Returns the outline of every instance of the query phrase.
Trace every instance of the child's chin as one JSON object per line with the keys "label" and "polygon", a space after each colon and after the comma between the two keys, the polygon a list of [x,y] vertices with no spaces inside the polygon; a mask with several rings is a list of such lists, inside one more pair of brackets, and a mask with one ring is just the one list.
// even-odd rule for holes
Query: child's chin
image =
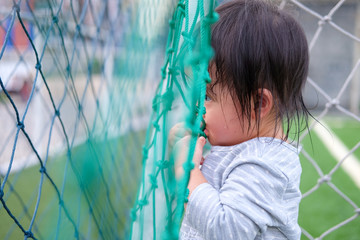
{"label": "child's chin", "polygon": [[208,137],[207,140],[210,144],[210,145],[215,146],[216,144],[216,142],[212,141],[212,139]]}

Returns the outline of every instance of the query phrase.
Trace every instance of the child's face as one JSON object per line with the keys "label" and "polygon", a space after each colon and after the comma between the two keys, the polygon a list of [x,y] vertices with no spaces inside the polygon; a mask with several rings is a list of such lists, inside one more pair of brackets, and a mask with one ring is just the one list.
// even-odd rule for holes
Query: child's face
{"label": "child's face", "polygon": [[228,90],[220,90],[219,85],[215,85],[211,91],[207,91],[207,98],[205,102],[206,113],[204,116],[204,118],[206,125],[204,132],[206,134],[211,145],[226,146],[235,145],[253,138],[252,133],[254,131],[248,131],[248,120],[244,117],[238,116],[234,103]]}

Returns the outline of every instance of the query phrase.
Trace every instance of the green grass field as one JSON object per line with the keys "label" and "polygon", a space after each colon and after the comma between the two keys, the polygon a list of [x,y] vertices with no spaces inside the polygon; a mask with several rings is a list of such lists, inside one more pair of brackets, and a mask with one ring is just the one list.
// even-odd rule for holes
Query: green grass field
{"label": "green grass field", "polygon": [[[63,196],[66,207],[74,218],[85,239],[98,239],[99,233],[91,216],[84,192],[91,198],[91,206],[96,206],[93,213],[100,222],[101,226],[109,224],[108,232],[116,228],[118,236],[127,236],[129,228],[129,210],[132,206],[139,181],[141,166],[141,147],[145,132],[130,135],[105,143],[95,141],[78,146],[72,150],[72,158],[74,162],[74,166],[79,172],[85,188],[79,187],[79,181],[65,155],[50,159],[47,165],[48,172],[60,190],[64,185]],[[323,184],[317,191],[302,200],[300,207],[299,220],[300,225],[315,238],[336,225],[355,214],[354,208],[350,205],[331,188],[327,184]],[[22,225],[27,228],[30,224],[38,194],[40,179],[39,166],[35,166],[9,176],[10,185],[6,185],[5,194],[6,204]],[[57,233],[58,239],[73,239],[74,229],[70,221],[66,218],[63,210],[59,208],[59,202],[54,189],[48,180],[44,178],[39,208],[33,229],[34,235],[41,239],[54,239]],[[315,160],[326,175],[337,163],[315,133],[311,133],[312,141],[307,136],[302,143],[304,148]],[[360,141],[359,130],[359,123],[351,120],[337,119],[328,119],[326,122],[334,133],[340,138],[349,149]],[[335,185],[355,203],[360,206],[360,191],[346,173],[340,168],[333,176],[331,182]],[[354,221],[336,230],[323,239],[329,240],[358,240],[360,235],[360,217],[357,217]],[[22,239],[24,235],[1,206],[0,211],[0,239]],[[301,155],[301,162],[303,169],[301,184],[301,190],[303,194],[316,185],[319,177],[314,168],[305,157]],[[102,181],[99,167],[100,165],[106,178],[108,187],[112,188],[108,197]],[[109,198],[118,214],[119,221],[115,221],[115,217],[109,206]],[[354,154],[359,160],[360,156],[359,148]],[[122,149],[120,151],[109,151],[109,148]],[[301,239],[309,239],[303,235]],[[114,152],[117,156],[109,155]]]}
{"label": "green grass field", "polygon": [[[103,239],[115,239],[114,236],[126,237],[129,233],[129,210],[134,204],[141,173],[141,151],[133,151],[141,148],[144,131],[135,134],[124,136],[119,139],[105,142],[95,141],[87,142],[72,149],[71,153],[72,167],[66,154],[50,159],[46,167],[48,173],[62,195],[64,205],[81,233],[81,239],[99,239],[98,225],[102,228]],[[5,188],[5,201],[7,206],[22,226],[27,230],[34,212],[38,195],[41,178],[38,165],[10,175]],[[43,184],[41,188],[41,195],[39,207],[32,231],[37,239],[74,239],[74,226],[66,216],[63,208],[59,207],[59,200],[55,189],[48,179],[44,178]],[[24,239],[24,234],[9,216],[0,203],[0,239]],[[93,220],[98,219],[96,224]]]}
{"label": "green grass field", "polygon": [[[353,207],[348,203],[337,193],[325,183],[320,186],[314,193],[303,199],[300,206],[299,221],[300,225],[315,238],[320,236],[324,232],[350,217],[356,214]],[[334,118],[332,119],[326,119],[325,122],[341,141],[350,149],[354,147],[360,140],[359,129],[360,131],[360,123],[347,119]],[[311,135],[312,141],[312,145],[309,137],[306,137],[303,142],[304,149],[309,153],[319,166],[324,174],[328,174],[337,162],[314,132]],[[347,196],[358,206],[360,206],[360,190],[342,168],[339,168],[332,177],[331,182]],[[342,239],[351,240],[358,240],[360,237],[360,219],[359,215],[356,219],[326,236],[324,239],[329,240],[331,239],[336,240]],[[310,162],[302,155],[301,162],[303,169],[301,184],[301,191],[305,193],[317,184],[319,176]],[[360,160],[360,149],[357,149],[353,154]],[[308,238],[302,235],[302,239],[308,239]]]}

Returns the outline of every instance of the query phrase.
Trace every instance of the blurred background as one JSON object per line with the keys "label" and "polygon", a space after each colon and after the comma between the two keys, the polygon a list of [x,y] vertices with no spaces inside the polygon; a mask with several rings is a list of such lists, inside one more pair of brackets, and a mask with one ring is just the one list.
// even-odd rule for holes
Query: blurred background
{"label": "blurred background", "polygon": [[[130,235],[132,219],[131,210],[136,200],[143,175],[143,169],[151,166],[143,161],[143,145],[152,132],[146,131],[153,121],[153,100],[163,76],[162,67],[169,52],[166,46],[169,32],[169,21],[175,9],[179,7],[176,0],[26,0],[12,1],[0,0],[0,187],[0,239],[7,239],[127,239]],[[317,121],[311,121],[310,131],[304,131],[300,138],[302,147],[301,162],[303,169],[301,188],[303,198],[300,208],[299,222],[303,232],[302,239],[360,239],[360,113],[360,2],[356,0],[283,0],[275,3],[291,12],[304,28],[309,43],[311,59],[309,78],[304,93],[306,104]],[[175,106],[172,110],[174,115],[167,124],[171,127],[184,113]],[[190,6],[197,5],[197,0],[190,0]],[[181,101],[180,96],[175,96],[175,101]]]}

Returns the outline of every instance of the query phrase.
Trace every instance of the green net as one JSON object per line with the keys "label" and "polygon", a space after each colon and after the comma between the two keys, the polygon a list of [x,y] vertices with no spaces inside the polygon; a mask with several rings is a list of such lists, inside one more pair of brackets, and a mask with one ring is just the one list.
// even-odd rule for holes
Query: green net
{"label": "green net", "polygon": [[[161,69],[161,80],[152,104],[153,110],[143,149],[143,167],[142,180],[135,206],[132,211],[133,227],[133,232],[136,238],[142,239],[150,234],[155,240],[160,232],[163,239],[177,239],[184,208],[184,204],[187,199],[187,185],[190,172],[193,167],[192,157],[198,135],[204,135],[201,130],[202,117],[205,112],[204,104],[206,88],[206,83],[210,82],[208,70],[208,63],[213,54],[210,43],[210,25],[217,20],[217,15],[213,10],[213,1],[198,1],[179,1],[170,22],[170,29],[166,49],[165,62]],[[183,120],[187,129],[191,132],[188,157],[183,166],[184,170],[184,175],[178,182],[174,175],[174,153],[168,149],[168,139],[169,125],[174,124],[174,118]],[[180,112],[179,108],[175,111],[185,114],[183,118],[175,116],[169,112],[173,107],[186,109]],[[150,224],[152,229],[144,228]]]}
{"label": "green net", "polygon": [[[2,123],[9,127],[2,129],[1,168],[1,228],[1,238],[8,239],[28,238],[37,239],[121,239],[133,237],[143,238],[144,232],[152,231],[153,238],[176,238],[182,216],[188,176],[192,167],[190,157],[185,167],[185,175],[180,183],[176,181],[173,172],[174,158],[167,145],[167,129],[181,118],[168,113],[173,108],[178,108],[177,113],[192,131],[191,153],[199,133],[204,111],[205,84],[209,81],[207,65],[212,54],[209,39],[209,25],[216,20],[212,2],[204,1],[155,2],[149,1],[30,1],[7,2],[2,10],[0,19],[2,45],[0,58],[1,70],[1,101]],[[153,219],[144,218],[147,208],[151,209]],[[166,210],[161,212],[158,204],[166,204]],[[164,61],[162,69],[159,60]]]}

